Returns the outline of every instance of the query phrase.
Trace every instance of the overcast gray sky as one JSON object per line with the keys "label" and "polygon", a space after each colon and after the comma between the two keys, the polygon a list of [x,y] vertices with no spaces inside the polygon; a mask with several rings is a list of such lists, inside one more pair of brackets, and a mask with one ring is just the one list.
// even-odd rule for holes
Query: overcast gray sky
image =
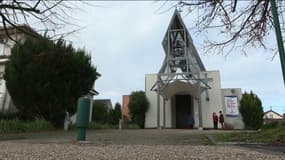
{"label": "overcast gray sky", "polygon": [[[151,1],[141,2],[134,2],[130,1],[120,2],[95,2],[87,2],[95,6],[85,6],[83,11],[77,11],[73,14],[78,19],[75,23],[85,28],[74,35],[67,38],[73,42],[76,47],[83,47],[92,54],[92,62],[97,68],[102,75],[96,82],[96,90],[100,93],[95,99],[111,99],[113,104],[122,101],[122,96],[137,90],[144,90],[144,76],[148,73],[157,73],[161,66],[164,56],[164,54],[161,43],[175,8],[170,9],[170,3],[161,8],[162,2],[155,3]],[[200,56],[207,70],[220,70],[221,80],[221,84],[223,88],[242,88],[243,92],[251,90],[261,98],[265,111],[271,108],[280,113],[285,113],[285,91],[280,64],[279,55],[272,60],[273,52],[269,50],[265,51],[263,49],[249,48],[246,56],[242,55],[241,50],[236,50],[226,56],[222,55],[211,54],[211,52],[205,53],[202,44],[205,38],[189,29],[189,31]],[[186,16],[184,12],[181,12],[185,24],[190,27],[193,22],[195,14]],[[275,40],[275,35],[269,38],[268,43],[272,44],[272,47],[276,46]],[[213,38],[210,32],[207,36]]]}

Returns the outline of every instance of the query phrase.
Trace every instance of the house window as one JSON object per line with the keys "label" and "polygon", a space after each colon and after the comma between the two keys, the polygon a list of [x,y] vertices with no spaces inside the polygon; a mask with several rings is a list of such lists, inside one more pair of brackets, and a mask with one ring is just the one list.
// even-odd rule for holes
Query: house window
{"label": "house window", "polygon": [[269,114],[269,118],[272,119],[273,119],[273,114]]}

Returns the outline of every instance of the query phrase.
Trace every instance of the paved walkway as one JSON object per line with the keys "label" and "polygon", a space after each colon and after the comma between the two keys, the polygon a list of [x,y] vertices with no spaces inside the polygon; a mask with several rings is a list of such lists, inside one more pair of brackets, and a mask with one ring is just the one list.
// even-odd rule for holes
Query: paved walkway
{"label": "paved walkway", "polygon": [[[111,144],[115,144],[132,145],[136,144],[141,145],[157,145],[162,144],[160,145],[168,144],[172,145],[191,144],[211,144],[211,141],[205,136],[207,132],[195,130],[167,130],[146,129],[144,130],[95,130],[87,131],[87,137],[86,139],[87,143],[107,145]],[[18,134],[2,135],[6,137],[0,137],[0,141],[13,141],[29,143],[66,143],[75,142],[76,138],[76,131],[70,131],[66,132],[62,131],[57,131],[53,132],[29,133]]]}
{"label": "paved walkway", "polygon": [[247,160],[256,159],[285,160],[285,153],[279,152],[274,152],[263,150],[258,150],[245,147],[230,145],[213,145],[206,135],[221,131],[177,130],[96,130],[94,131],[88,131],[86,143],[78,143],[75,141],[76,133],[75,131],[65,132],[60,131],[54,132],[33,133],[25,134],[0,135],[0,159],[107,159],[131,159],[129,160],[138,159],[197,159],[238,159]]}

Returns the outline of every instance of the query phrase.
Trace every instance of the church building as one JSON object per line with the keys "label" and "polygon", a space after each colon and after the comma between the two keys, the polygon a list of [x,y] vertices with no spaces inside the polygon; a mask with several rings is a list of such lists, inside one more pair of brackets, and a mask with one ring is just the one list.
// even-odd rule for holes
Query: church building
{"label": "church building", "polygon": [[221,110],[223,114],[226,128],[233,129],[243,129],[243,124],[242,119],[238,109],[242,93],[240,88],[221,88],[220,72],[217,70],[212,71],[206,69],[198,54],[193,41],[182,19],[179,11],[175,10],[162,42],[162,45],[165,53],[165,57],[162,65],[158,73],[145,75],[145,89],[146,95],[150,103],[150,107],[146,114],[145,124],[145,128],[189,128],[188,121],[189,114],[195,119],[194,128],[204,129],[213,128],[213,120],[212,115],[214,111],[218,115]]}

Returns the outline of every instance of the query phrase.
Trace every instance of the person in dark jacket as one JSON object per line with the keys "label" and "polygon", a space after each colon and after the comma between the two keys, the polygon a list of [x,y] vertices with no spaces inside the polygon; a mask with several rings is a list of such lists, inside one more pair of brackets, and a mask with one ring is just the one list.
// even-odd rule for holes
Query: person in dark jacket
{"label": "person in dark jacket", "polygon": [[191,112],[188,117],[188,124],[191,129],[195,128],[194,127],[195,121],[193,116]]}
{"label": "person in dark jacket", "polygon": [[214,129],[217,129],[218,127],[218,117],[216,113],[217,112],[213,112],[212,117],[213,119]]}
{"label": "person in dark jacket", "polygon": [[224,125],[224,117],[222,111],[219,111],[220,115],[219,116],[219,121],[221,125],[221,128],[224,129],[225,128]]}

